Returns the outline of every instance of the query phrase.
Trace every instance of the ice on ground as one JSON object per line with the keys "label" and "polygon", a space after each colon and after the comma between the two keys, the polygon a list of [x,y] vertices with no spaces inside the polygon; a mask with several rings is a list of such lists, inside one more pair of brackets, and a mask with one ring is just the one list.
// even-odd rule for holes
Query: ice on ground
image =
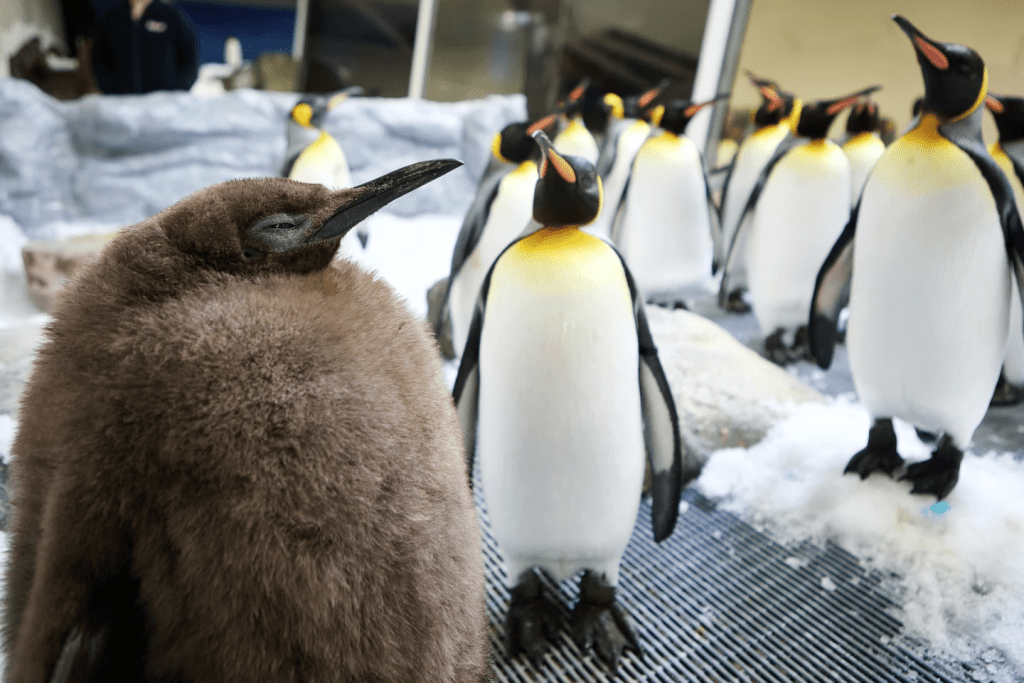
{"label": "ice on ground", "polygon": [[[973,659],[993,647],[1001,651],[1016,669],[1024,672],[1024,464],[1009,454],[967,454],[963,460],[959,483],[947,499],[937,503],[935,496],[909,495],[911,485],[876,473],[864,481],[842,473],[850,457],[866,445],[870,417],[860,405],[841,400],[828,405],[807,405],[771,430],[763,441],[749,449],[729,449],[717,452],[710,459],[696,485],[705,496],[719,500],[719,507],[736,513],[750,521],[765,524],[770,535],[787,545],[810,538],[820,543],[830,539],[861,558],[868,567],[898,573],[901,616],[909,635],[922,639],[951,658]],[[915,436],[912,426],[896,423],[900,453],[908,461],[926,460],[931,450]]]}

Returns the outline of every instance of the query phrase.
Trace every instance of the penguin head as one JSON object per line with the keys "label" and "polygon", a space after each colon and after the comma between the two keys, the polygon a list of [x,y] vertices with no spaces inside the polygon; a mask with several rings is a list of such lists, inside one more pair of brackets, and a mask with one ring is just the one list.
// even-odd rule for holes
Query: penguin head
{"label": "penguin head", "polygon": [[879,90],[881,86],[872,86],[856,93],[836,99],[816,101],[807,105],[803,106],[795,134],[817,140],[827,138],[828,130],[837,115],[846,108],[854,104],[864,96]]}
{"label": "penguin head", "polygon": [[622,119],[625,118],[625,107],[623,99],[618,95],[614,93],[606,93],[602,99],[606,112],[610,118]]}
{"label": "penguin head", "polygon": [[664,91],[671,83],[670,79],[664,79],[652,88],[638,95],[630,96],[622,100],[623,113],[621,118],[640,119],[644,117],[644,113],[657,104],[658,99]]}
{"label": "penguin head", "polygon": [[520,164],[530,159],[538,150],[532,137],[533,133],[539,130],[547,131],[559,118],[557,112],[532,122],[517,122],[508,125],[495,135],[492,144],[492,153],[499,159],[507,163]]}
{"label": "penguin head", "polygon": [[589,78],[584,78],[569,94],[565,100],[559,102],[556,107],[557,111],[564,115],[568,120],[582,114],[584,103],[584,97],[591,82]]}
{"label": "penguin head", "polygon": [[998,129],[1000,143],[1006,143],[1024,139],[1024,98],[996,95],[989,93],[986,97],[985,105],[993,115]]}
{"label": "penguin head", "polygon": [[943,123],[959,120],[971,114],[983,104],[987,88],[987,73],[983,60],[975,51],[964,45],[934,41],[926,37],[902,16],[893,15],[893,19],[910,39],[914,47],[922,73],[925,89],[922,113],[935,115]]}
{"label": "penguin head", "polygon": [[189,196],[158,215],[156,219],[171,245],[184,254],[200,268],[231,273],[310,272],[327,267],[337,251],[342,237],[357,224],[390,202],[462,165],[456,160],[435,160],[411,165],[355,187],[334,191],[315,183],[303,183],[283,178],[246,179],[217,184]]}
{"label": "penguin head", "polygon": [[776,82],[758,77],[748,70],[747,75],[752,84],[757,88],[762,98],[762,103],[754,113],[754,123],[757,128],[769,125],[776,125],[793,112],[796,100],[795,96],[791,93],[783,91]]}
{"label": "penguin head", "polygon": [[601,181],[593,164],[581,157],[560,155],[554,148],[550,140],[543,131],[537,131],[533,136],[541,150],[542,158],[534,193],[533,218],[543,226],[555,228],[586,225],[594,221],[600,212],[603,199]]}
{"label": "penguin head", "polygon": [[848,117],[846,125],[846,131],[851,134],[856,134],[866,132],[875,132],[881,130],[881,121],[877,106],[872,99],[868,97],[856,103],[851,110]]}
{"label": "penguin head", "polygon": [[291,109],[291,117],[294,122],[306,128],[319,128],[327,111],[326,102],[322,101],[322,98],[312,96],[308,96],[303,98]]}
{"label": "penguin head", "polygon": [[706,102],[698,103],[682,100],[674,100],[664,104],[656,124],[663,129],[676,135],[682,135],[690,120],[700,111],[724,97],[720,96]]}

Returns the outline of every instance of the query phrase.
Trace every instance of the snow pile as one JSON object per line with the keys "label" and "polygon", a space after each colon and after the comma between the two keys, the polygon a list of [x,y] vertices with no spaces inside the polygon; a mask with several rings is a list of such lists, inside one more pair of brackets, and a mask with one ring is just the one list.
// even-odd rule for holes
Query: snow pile
{"label": "snow pile", "polygon": [[[1024,672],[1024,464],[1009,454],[965,455],[958,484],[947,500],[937,503],[934,496],[910,495],[910,482],[896,482],[881,473],[864,480],[842,473],[849,458],[866,444],[870,418],[861,406],[842,400],[829,405],[806,405],[769,432],[764,441],[749,449],[729,449],[714,453],[696,485],[709,498],[720,499],[720,507],[767,527],[768,532],[785,545],[810,538],[820,543],[830,539],[861,558],[868,567],[898,574],[898,596],[907,632],[956,659],[999,660],[990,647],[1003,651],[1011,667]],[[908,462],[929,458],[930,448],[918,440],[911,426],[896,423],[900,452]]]}

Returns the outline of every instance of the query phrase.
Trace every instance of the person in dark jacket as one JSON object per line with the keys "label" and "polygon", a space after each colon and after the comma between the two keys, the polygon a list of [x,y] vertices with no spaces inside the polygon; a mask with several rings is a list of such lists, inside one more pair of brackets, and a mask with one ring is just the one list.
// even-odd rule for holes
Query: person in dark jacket
{"label": "person in dark jacket", "polygon": [[194,29],[188,18],[169,0],[125,0],[105,14],[97,25],[93,54],[93,68],[100,91],[109,94],[144,93],[159,90],[188,90],[196,80],[198,69],[198,47]]}

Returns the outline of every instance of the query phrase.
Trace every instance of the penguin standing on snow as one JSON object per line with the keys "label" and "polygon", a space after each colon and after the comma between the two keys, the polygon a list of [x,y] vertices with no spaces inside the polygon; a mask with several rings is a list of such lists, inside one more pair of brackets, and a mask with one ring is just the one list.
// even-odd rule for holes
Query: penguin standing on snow
{"label": "penguin standing on snow", "polygon": [[833,100],[821,100],[803,107],[795,136],[782,142],[762,171],[740,218],[721,283],[720,302],[724,301],[730,289],[730,277],[737,244],[747,230],[747,261],[750,292],[754,311],[765,339],[765,355],[780,366],[809,356],[806,338],[806,321],[818,269],[849,218],[851,189],[849,162],[839,146],[827,138],[828,130],[838,113],[879,88],[873,87],[857,93]]}
{"label": "penguin standing on snow", "polygon": [[[319,95],[306,95],[291,110],[288,124],[286,161],[282,176],[301,182],[317,183],[334,190],[352,187],[350,171],[345,154],[333,136],[322,129],[323,120],[328,112],[351,96],[362,94],[362,87],[356,86],[330,97]],[[365,226],[360,227],[343,241],[341,254],[353,254],[360,248],[355,245],[356,238],[365,247],[368,235]]]}
{"label": "penguin standing on snow", "polygon": [[584,95],[590,84],[590,79],[584,79],[570,94],[567,99],[559,108],[562,114],[560,117],[563,128],[554,139],[554,147],[560,154],[568,156],[579,156],[586,159],[592,164],[596,164],[599,156],[599,147],[594,137],[587,128],[583,120]]}
{"label": "penguin standing on snow", "polygon": [[869,172],[886,149],[880,135],[881,122],[877,106],[869,97],[851,108],[846,125],[847,138],[842,147],[850,165],[851,175],[851,200],[853,206],[858,201]]}
{"label": "penguin standing on snow", "polygon": [[631,96],[624,99],[612,93],[605,95],[604,101],[609,110],[609,123],[606,136],[596,166],[598,174],[602,179],[605,199],[603,209],[595,222],[587,227],[587,231],[603,238],[610,238],[611,226],[630,176],[634,159],[651,132],[651,125],[641,118],[642,113],[655,102],[657,97],[668,84],[664,82],[638,96]]}
{"label": "penguin standing on snow", "polygon": [[870,174],[859,203],[817,277],[811,317],[811,347],[818,364],[826,368],[831,362],[839,313],[849,295],[848,351],[854,383],[860,398],[873,420],[866,447],[851,459],[845,470],[865,478],[877,469],[892,475],[902,468],[891,418],[898,417],[921,429],[943,434],[930,460],[909,466],[900,478],[914,481],[912,493],[931,493],[942,499],[955,487],[964,451],[987,409],[1003,363],[1007,342],[1012,264],[1019,285],[1024,274],[1024,232],[1009,183],[983,145],[981,134],[982,105],[987,91],[987,72],[981,57],[967,46],[930,40],[900,15],[892,16],[911,41],[923,75],[925,95],[918,126],[889,146]]}
{"label": "penguin standing on snow", "polygon": [[647,300],[684,307],[681,296],[685,289],[698,285],[712,275],[714,251],[720,237],[719,213],[712,197],[702,155],[697,146],[682,133],[694,115],[717,100],[698,103],[676,100],[652,110],[652,122],[663,130],[647,139],[637,154],[612,231],[612,239],[635,275],[637,284]]}
{"label": "penguin standing on snow", "polygon": [[30,683],[59,679],[127,681],[481,681],[488,657],[480,535],[465,475],[459,425],[430,336],[385,284],[347,261],[329,268],[343,234],[380,207],[460,165],[443,159],[410,166],[358,187],[337,191],[280,178],[230,181],[199,191],[140,224],[124,229],[62,295],[22,399],[19,428],[13,447],[14,514],[4,604],[4,646],[9,680]]}
{"label": "penguin standing on snow", "polygon": [[643,484],[645,452],[652,471],[654,536],[659,542],[670,535],[675,525],[682,487],[696,474],[684,465],[684,453],[675,406],[644,314],[643,301],[625,264],[610,244],[578,229],[595,218],[601,206],[601,183],[592,164],[578,157],[562,157],[541,132],[536,135],[543,152],[533,207],[536,230],[512,243],[495,262],[482,287],[454,390],[468,455],[476,455],[492,530],[504,557],[512,596],[506,623],[506,654],[511,657],[524,650],[536,665],[544,654],[546,638],[556,637],[558,611],[542,594],[538,568],[563,581],[583,570],[579,600],[571,614],[573,640],[584,650],[595,647],[599,656],[614,667],[624,649],[640,650],[638,637],[615,599],[619,565],[634,525]]}
{"label": "penguin standing on snow", "polygon": [[[1005,175],[1013,190],[1018,212],[1024,212],[1024,98],[1000,96],[989,93],[986,98],[986,105],[995,120],[999,134],[999,140],[989,146],[989,152]],[[1010,325],[1007,351],[1003,370],[992,399],[992,405],[1013,405],[1019,403],[1022,398],[1020,387],[1024,382],[1024,335],[1020,334],[1024,325],[1018,288],[1015,284],[1011,289]]]}
{"label": "penguin standing on snow", "polygon": [[[754,113],[754,131],[742,141],[730,165],[723,187],[720,205],[721,211],[722,237],[715,260],[724,265],[746,203],[761,173],[782,141],[794,133],[803,103],[791,93],[781,91],[778,85],[771,81],[759,78],[748,72],[748,77],[761,94],[762,103]],[[747,239],[743,238],[737,242],[730,272],[730,288],[721,304],[726,311],[744,313],[750,310],[743,298],[743,293],[747,288]]]}
{"label": "penguin standing on snow", "polygon": [[472,318],[474,306],[482,283],[493,262],[506,246],[522,234],[531,221],[534,190],[538,176],[537,147],[531,136],[536,131],[546,129],[554,123],[558,114],[552,114],[533,123],[512,123],[495,136],[492,146],[492,154],[514,168],[480,187],[475,201],[468,212],[456,241],[448,283],[437,323],[438,327],[445,324],[446,316],[451,328],[452,345],[456,356],[461,356]]}

